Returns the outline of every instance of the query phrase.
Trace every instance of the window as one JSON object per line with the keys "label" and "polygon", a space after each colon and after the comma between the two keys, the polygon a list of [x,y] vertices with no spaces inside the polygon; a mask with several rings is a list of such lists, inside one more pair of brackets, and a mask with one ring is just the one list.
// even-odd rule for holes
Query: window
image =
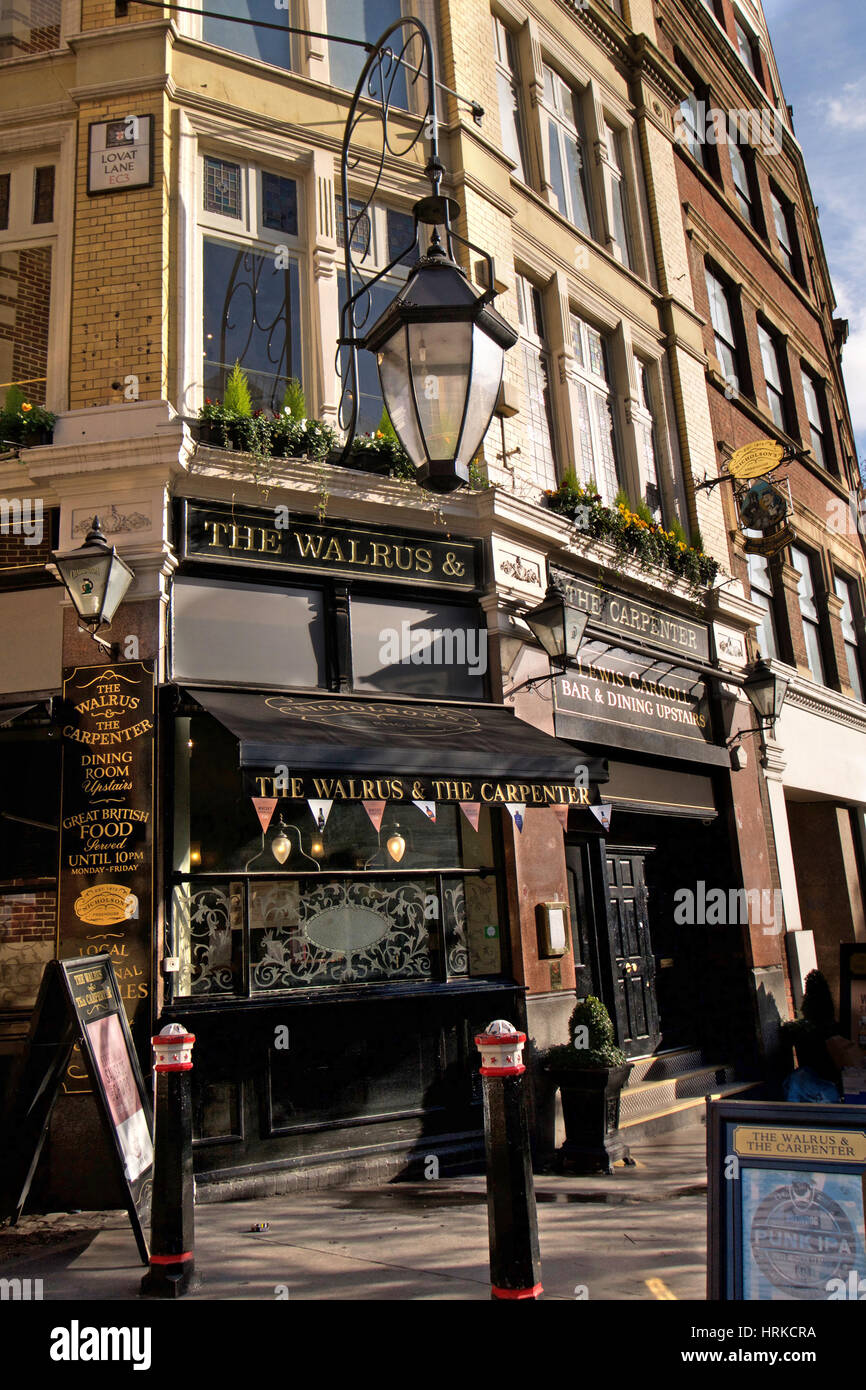
{"label": "window", "polygon": [[681,119],[678,125],[678,137],[685,142],[692,156],[700,165],[705,166],[705,145],[704,141],[705,129],[702,118],[706,110],[705,104],[700,102],[696,92],[691,92],[680,104]]}
{"label": "window", "polygon": [[683,99],[674,123],[675,136],[680,145],[685,145],[693,157],[715,181],[720,182],[720,172],[717,148],[717,136],[715,124],[707,118],[714,107],[708,87],[699,79],[697,74],[680,50],[675,48],[674,59],[690,89],[688,96]]}
{"label": "window", "polygon": [[[431,820],[408,799],[386,803],[378,829],[360,801],[335,800],[318,827],[307,801],[282,798],[265,833],[250,801],[250,781],[237,767],[237,741],[210,716],[199,714],[176,719],[172,930],[181,968],[172,981],[178,996],[266,996],[275,992],[348,984],[356,991],[392,980],[428,982],[498,975],[503,967],[495,850],[496,818],[488,806],[481,807],[476,830],[456,804],[439,803]],[[291,851],[282,866],[271,851],[282,819]],[[405,844],[399,862],[390,854],[387,841],[398,834]]]}
{"label": "window", "polygon": [[613,393],[606,345],[600,332],[572,312],[571,325],[577,382],[578,420],[580,443],[580,457],[576,468],[584,484],[593,478],[604,502],[611,506],[619,487],[616,445],[612,411]]}
{"label": "window", "polygon": [[757,41],[744,24],[739,16],[735,13],[734,20],[739,54],[744,64],[756,79],[756,81],[762,82],[758,56],[758,48]]}
{"label": "window", "polygon": [[828,468],[831,460],[828,435],[822,403],[823,393],[823,384],[809,372],[807,368],[801,365],[801,378],[810,430],[810,442],[815,461],[823,468]]}
{"label": "window", "polygon": [[808,665],[813,679],[820,684],[826,684],[821,642],[819,616],[816,601],[815,577],[812,558],[804,551],[792,546],[790,551],[792,563],[800,573],[799,590],[799,600],[804,632]]}
{"label": "window", "polygon": [[774,614],[774,599],[771,575],[767,558],[757,554],[750,554],[747,558],[751,602],[763,610],[764,616],[756,629],[758,652],[759,657],[778,657],[778,651]]}
{"label": "window", "polygon": [[718,277],[714,272],[706,267],[706,280],[714,338],[716,355],[721,365],[723,374],[727,382],[737,390],[740,385],[739,355],[734,328],[732,306],[732,292]]}
{"label": "window", "polygon": [[287,382],[293,377],[303,382],[299,187],[294,178],[205,154],[202,161],[201,221],[203,233],[203,393],[206,398],[221,398],[235,360],[247,371],[254,408],[281,410]]}
{"label": "window", "polygon": [[855,620],[855,601],[856,585],[837,574],[834,581],[836,594],[843,602],[840,618],[845,648],[849,681],[855,697],[862,702],[864,698],[858,635]]}
{"label": "window", "polygon": [[60,46],[62,0],[13,0],[9,0],[0,10],[0,60],[54,50]]}
{"label": "window", "polygon": [[201,37],[205,42],[230,51],[252,57],[269,64],[286,69],[292,69],[291,36],[288,32],[283,36],[273,29],[233,22],[234,17],[256,21],[269,25],[298,22],[292,19],[288,1],[276,8],[272,0],[204,0],[203,9],[227,16],[216,19],[213,14],[201,16]]}
{"label": "window", "polygon": [[[329,33],[373,44],[385,30],[400,19],[404,9],[401,0],[326,0],[327,29]],[[365,50],[347,44],[331,41],[328,46],[331,85],[351,91],[355,88],[368,54]],[[386,91],[390,104],[406,109],[408,105],[406,69],[403,67],[385,75]],[[406,56],[407,62],[415,58],[417,45],[412,45]],[[372,89],[373,96],[381,96],[375,84]]]}
{"label": "window", "polygon": [[527,181],[523,121],[520,96],[519,74],[514,37],[498,18],[493,16],[493,24],[501,130],[503,150],[515,164],[518,177],[523,181]]}
{"label": "window", "polygon": [[758,320],[758,337],[766,385],[767,399],[774,422],[780,430],[788,431],[787,411],[785,397],[785,384],[787,380],[787,370],[784,346],[770,329]]}
{"label": "window", "polygon": [[352,689],[396,696],[405,694],[434,698],[483,700],[487,662],[487,635],[476,607],[463,607],[428,599],[395,601],[353,595],[351,605]]}
{"label": "window", "polygon": [[[18,387],[27,401],[45,404],[49,345],[55,214],[54,183],[55,165],[19,163],[0,173],[0,406],[4,402],[11,383]],[[47,245],[35,243],[34,236],[45,234]]]}
{"label": "window", "polygon": [[[378,319],[407,278],[408,268],[416,262],[419,252],[413,244],[414,219],[410,214],[376,204],[363,213],[364,203],[351,200],[349,223],[354,262],[365,281],[384,268],[403,248],[408,248],[399,263],[358,301],[356,314],[364,317],[363,329],[369,329]],[[361,350],[358,354],[358,406],[357,433],[371,433],[379,427],[384,406],[375,354]],[[338,246],[344,247],[342,221],[342,199],[338,196],[335,201]],[[347,298],[345,269],[338,273],[340,314]],[[341,354],[341,365],[348,361],[345,348]],[[361,287],[360,277],[353,286],[356,293]]]}
{"label": "window", "polygon": [[627,199],[621,149],[622,134],[605,121],[605,136],[611,180],[612,220],[612,230],[615,243],[619,250],[623,263],[630,268],[634,268],[627,228]]}
{"label": "window", "polygon": [[790,203],[770,185],[770,196],[779,255],[788,273],[799,279],[800,277],[795,257],[796,235],[794,228],[793,211]]}
{"label": "window", "polygon": [[655,440],[656,432],[649,368],[635,356],[634,361],[640,405],[634,412],[637,432],[639,477],[641,495],[646,502],[656,521],[662,522],[661,498],[658,480]]}
{"label": "window", "polygon": [[728,137],[728,146],[732,169],[735,195],[742,216],[759,232],[763,230],[763,221],[760,208],[760,199],[756,185],[752,150],[748,147],[743,148],[734,140]]}
{"label": "window", "polygon": [[556,484],[556,468],[553,426],[551,413],[549,356],[546,345],[540,292],[521,275],[516,276],[519,328],[519,348],[522,359],[525,393],[525,436],[529,471],[539,488],[553,488]]}
{"label": "window", "polygon": [[277,688],[325,688],[325,622],[322,592],[180,576],[174,582],[172,592],[172,673],[175,680],[202,683],[241,683]]}
{"label": "window", "polygon": [[545,65],[543,69],[544,81],[543,94],[543,119],[546,124],[551,183],[559,212],[587,235],[591,235],[590,205],[585,164],[586,143],[581,132],[578,97],[552,69]]}

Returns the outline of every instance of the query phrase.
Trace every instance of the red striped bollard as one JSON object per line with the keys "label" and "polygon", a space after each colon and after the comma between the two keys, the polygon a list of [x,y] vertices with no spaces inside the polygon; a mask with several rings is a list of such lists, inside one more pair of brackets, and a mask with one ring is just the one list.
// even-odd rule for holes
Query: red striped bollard
{"label": "red striped bollard", "polygon": [[542,1292],[535,1195],[532,1175],[524,1083],[525,1070],[521,1054],[527,1037],[505,1020],[496,1020],[474,1039],[483,1060],[479,1071],[483,1079],[491,1283],[491,1298],[498,1300],[538,1299]]}
{"label": "red striped bollard", "polygon": [[193,1176],[190,1075],[192,1049],[195,1039],[180,1023],[167,1025],[153,1040],[156,1083],[153,1194],[152,1200],[150,1269],[141,1282],[141,1293],[150,1297],[179,1298],[195,1286],[194,1240],[194,1181]]}

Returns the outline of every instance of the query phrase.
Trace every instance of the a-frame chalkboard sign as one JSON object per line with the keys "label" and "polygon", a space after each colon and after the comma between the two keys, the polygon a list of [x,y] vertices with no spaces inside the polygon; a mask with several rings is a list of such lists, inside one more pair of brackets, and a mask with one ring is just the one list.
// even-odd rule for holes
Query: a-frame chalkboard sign
{"label": "a-frame chalkboard sign", "polygon": [[78,1041],[89,1072],[107,1136],[126,1191],[128,1210],[142,1263],[149,1262],[150,1211],[153,1181],[153,1128],[150,1098],[141,1073],[109,954],[50,962],[46,965],[24,1052],[13,1075],[3,1118],[0,1154],[0,1218],[15,1222],[23,1209],[48,1129],[51,1112],[74,1045]]}

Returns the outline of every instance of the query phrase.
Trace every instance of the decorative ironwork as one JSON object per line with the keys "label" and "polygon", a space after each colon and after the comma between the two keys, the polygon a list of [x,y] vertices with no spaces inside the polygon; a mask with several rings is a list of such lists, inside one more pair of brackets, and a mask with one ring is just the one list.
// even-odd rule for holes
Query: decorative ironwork
{"label": "decorative ironwork", "polygon": [[[408,256],[418,242],[418,218],[413,217],[413,239],[378,272],[369,273],[370,237],[356,237],[356,230],[368,225],[388,155],[404,159],[425,137],[429,142],[429,156],[425,171],[434,197],[438,195],[443,169],[438,152],[438,112],[431,37],[425,26],[413,16],[405,16],[385,31],[364,65],[354,92],[344,132],[341,159],[341,192],[346,298],[341,310],[341,331],[335,363],[342,382],[338,419],[341,428],[347,431],[344,458],[355,435],[358,416],[358,347],[372,310],[371,289]],[[349,173],[363,166],[365,181],[369,176],[372,149],[372,184],[364,199],[349,199]],[[395,85],[399,93],[408,92],[409,111],[395,99]],[[399,127],[389,120],[393,107],[400,111]],[[446,234],[451,255],[450,231],[446,213]],[[363,127],[367,139],[356,139]],[[370,139],[370,124],[376,129]]]}
{"label": "decorative ironwork", "polygon": [[233,993],[234,987],[232,936],[232,921],[237,912],[231,888],[211,885],[196,889],[188,884],[175,889],[174,908],[175,938],[179,942],[182,965],[180,985],[182,993],[192,995]]}
{"label": "decorative ironwork", "polygon": [[[257,377],[261,382],[262,404],[280,410],[286,381],[294,374],[291,350],[291,327],[297,306],[293,305],[292,281],[297,275],[296,263],[290,259],[287,265],[278,267],[273,256],[245,247],[236,250],[226,286],[218,323],[213,326],[219,333],[218,359],[210,358],[205,365],[223,372],[235,361],[250,362],[248,373],[255,390]],[[205,256],[230,253],[235,249],[214,241],[205,241]],[[267,380],[270,376],[273,383],[267,399]],[[257,338],[252,359],[248,356],[251,346]],[[234,335],[232,348],[228,346],[230,335]]]}
{"label": "decorative ironwork", "polygon": [[[425,915],[425,898],[434,885],[422,880],[395,883],[360,880],[317,883],[299,896],[296,885],[276,884],[262,896],[253,920],[269,924],[260,937],[251,969],[252,989],[263,991],[301,986],[369,982],[402,978],[429,979],[432,975],[430,936]],[[294,887],[294,899],[286,893]]]}

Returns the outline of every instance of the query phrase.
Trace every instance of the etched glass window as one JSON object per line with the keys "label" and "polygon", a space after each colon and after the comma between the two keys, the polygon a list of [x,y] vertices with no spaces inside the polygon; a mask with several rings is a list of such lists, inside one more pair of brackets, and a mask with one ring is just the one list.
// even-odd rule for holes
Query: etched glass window
{"label": "etched glass window", "polygon": [[544,65],[543,107],[546,124],[551,183],[559,212],[587,235],[591,235],[590,206],[585,165],[585,141],[581,132],[577,96],[556,72]]}
{"label": "etched glass window", "polygon": [[519,274],[516,278],[520,343],[525,388],[524,433],[529,474],[538,487],[545,490],[556,486],[556,466],[550,390],[550,364],[545,337],[541,293]]}
{"label": "etched glass window", "polygon": [[655,520],[662,521],[661,496],[659,488],[655,441],[656,426],[654,417],[651,382],[648,367],[635,356],[634,364],[638,388],[639,403],[634,412],[638,449],[638,463],[641,495],[646,502]]}

